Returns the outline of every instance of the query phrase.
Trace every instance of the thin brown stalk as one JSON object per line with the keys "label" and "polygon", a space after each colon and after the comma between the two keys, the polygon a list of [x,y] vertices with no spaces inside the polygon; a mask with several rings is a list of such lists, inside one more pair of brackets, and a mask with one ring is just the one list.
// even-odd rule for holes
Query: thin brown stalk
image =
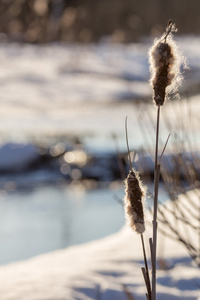
{"label": "thin brown stalk", "polygon": [[147,294],[146,295],[147,299],[151,300],[152,299],[151,296],[151,287],[149,273],[148,265],[146,255],[146,253],[144,241],[143,234],[140,235],[141,237],[142,244],[143,254],[145,266],[145,268],[142,268],[142,270],[146,286],[147,290]]}
{"label": "thin brown stalk", "polygon": [[169,140],[171,134],[169,134],[165,144],[162,152],[160,157],[159,164],[161,164],[161,160],[165,151],[167,144]]}
{"label": "thin brown stalk", "polygon": [[[188,252],[194,261],[196,261],[198,258],[196,252],[197,254],[197,251],[193,244],[189,241],[186,240],[185,237],[182,236],[179,230],[176,229],[175,226],[172,225],[170,221],[168,221],[163,211],[159,209],[159,213],[162,217],[163,218],[158,221],[164,224],[167,224],[167,227],[170,231],[172,233],[175,235],[174,239],[179,241],[180,242],[187,248]],[[158,229],[161,231],[162,231],[162,229]]]}
{"label": "thin brown stalk", "polygon": [[123,181],[126,177],[125,170],[125,168],[122,162],[122,158],[120,154],[119,147],[117,140],[117,137],[113,132],[112,137],[115,144],[116,153],[117,157],[118,164],[121,178]]}
{"label": "thin brown stalk", "polygon": [[156,136],[155,158],[155,168],[154,191],[154,202],[153,221],[153,239],[152,244],[153,242],[152,249],[152,300],[156,300],[156,262],[157,242],[157,217],[158,197],[159,180],[160,172],[160,164],[158,164],[158,145],[159,133],[160,113],[160,105],[158,105],[157,114]]}
{"label": "thin brown stalk", "polygon": [[135,300],[135,299],[127,286],[123,284],[123,286],[122,284],[123,290],[127,298],[127,300]]}
{"label": "thin brown stalk", "polygon": [[[128,139],[127,120],[127,116],[125,122],[126,139],[128,155],[130,167],[130,171],[128,176],[127,179],[127,186],[126,190],[127,198],[130,201],[131,205],[136,204],[132,202],[135,202],[135,196],[137,200],[137,204],[134,206],[137,206],[137,210],[132,205],[132,210],[130,211],[135,211],[137,215],[141,214],[140,223],[143,219],[143,207],[139,209],[139,203],[138,199],[144,196],[144,190],[143,190],[139,179],[137,175],[137,172],[133,169],[131,161],[130,151],[129,146]],[[147,293],[146,296],[147,300],[152,300],[151,295],[151,286],[148,267],[146,255],[145,245],[144,242],[143,233],[145,229],[144,224],[140,224],[136,227],[136,221],[138,222],[139,220],[135,220],[135,218],[134,217],[134,222],[131,221],[131,226],[132,230],[134,228],[139,233],[140,233],[142,245],[143,254],[145,266],[145,268],[142,268],[142,272],[144,277],[145,284],[147,289]],[[134,194],[133,196],[133,192],[134,190]]]}
{"label": "thin brown stalk", "polygon": [[127,122],[127,115],[125,121],[125,126],[126,138],[127,148],[129,160],[130,168],[131,171],[133,169],[131,161],[130,150],[128,141],[128,137]]}

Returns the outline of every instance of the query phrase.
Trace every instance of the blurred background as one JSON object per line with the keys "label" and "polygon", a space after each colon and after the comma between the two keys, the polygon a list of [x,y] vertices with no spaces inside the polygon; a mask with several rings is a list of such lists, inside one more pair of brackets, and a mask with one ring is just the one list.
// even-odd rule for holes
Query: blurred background
{"label": "blurred background", "polygon": [[94,1],[90,0],[32,0],[28,1],[24,0],[2,0],[0,4],[0,15],[1,19],[0,30],[3,37],[3,32],[10,39],[22,42],[35,43],[44,43],[52,41],[79,42],[83,43],[94,42],[98,42],[107,37],[113,41],[118,42],[138,42],[145,36],[156,36],[164,31],[169,18],[175,20],[181,34],[198,34],[200,26],[199,16],[200,4],[195,0],[179,0],[175,1],[171,0],[157,0],[151,1],[143,0],[139,1],[123,0],[107,0],[109,1],[99,0]]}
{"label": "blurred background", "polygon": [[[0,265],[28,258],[36,255],[99,238],[117,231],[124,225],[123,201],[124,191],[123,181],[128,171],[126,142],[125,137],[125,119],[128,115],[128,128],[129,142],[135,166],[141,173],[145,183],[149,185],[147,206],[151,206],[151,197],[153,169],[153,153],[155,137],[155,108],[152,104],[151,88],[149,82],[148,52],[155,38],[161,36],[170,18],[175,22],[179,30],[175,38],[182,53],[187,59],[190,68],[184,71],[185,80],[180,92],[182,100],[176,95],[164,106],[160,143],[162,149],[169,133],[172,133],[168,147],[173,153],[182,151],[184,147],[190,158],[190,153],[198,150],[199,142],[199,95],[200,53],[199,41],[200,21],[199,16],[200,2],[193,0],[157,0],[151,1],[111,0],[0,0],[0,169]],[[172,172],[175,167],[170,150],[166,155],[166,162]],[[160,190],[161,202],[168,198],[166,191]]]}

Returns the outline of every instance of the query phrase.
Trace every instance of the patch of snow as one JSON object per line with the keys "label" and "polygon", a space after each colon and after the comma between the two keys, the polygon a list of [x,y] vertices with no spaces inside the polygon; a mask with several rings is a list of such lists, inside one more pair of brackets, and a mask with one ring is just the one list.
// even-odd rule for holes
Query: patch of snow
{"label": "patch of snow", "polygon": [[[152,92],[149,82],[148,49],[151,45],[152,41],[145,44],[134,44],[126,45],[106,44],[102,43],[95,45],[52,44],[43,46],[11,44],[0,44],[0,57],[1,69],[0,76],[1,94],[0,99],[1,105],[0,116],[1,120],[0,133],[2,143],[9,141],[25,142],[35,140],[43,141],[47,137],[74,135],[82,136],[99,136],[93,142],[91,137],[90,142],[96,143],[98,147],[105,146],[112,133],[116,132],[124,138],[124,118],[132,112],[131,122],[135,133],[133,137],[136,143],[135,147],[141,147],[143,141],[138,126],[138,121],[133,106],[135,99],[149,99],[149,103],[152,103],[151,96]],[[195,37],[184,37],[177,40],[179,47],[188,59],[190,70],[185,73],[190,74],[191,80],[197,82],[200,68],[200,57],[198,49],[199,38]],[[145,111],[149,110],[146,104]]]}
{"label": "patch of snow", "polygon": [[[113,299],[126,300],[125,287],[131,293],[136,300],[144,300],[146,291],[141,270],[144,264],[142,254],[142,250],[139,236],[126,227],[123,227],[118,233],[99,240],[82,245],[72,247],[36,257],[29,260],[0,267],[0,293],[3,300],[12,300],[27,299],[36,300],[79,300],[100,299],[109,300]],[[169,268],[163,269],[157,268],[157,300],[181,299],[200,300],[199,286],[200,282],[199,268],[193,264],[181,244],[159,235],[158,243],[166,246],[163,248],[158,247],[158,255],[159,259],[165,261]],[[147,245],[151,232],[148,230],[144,235]]]}

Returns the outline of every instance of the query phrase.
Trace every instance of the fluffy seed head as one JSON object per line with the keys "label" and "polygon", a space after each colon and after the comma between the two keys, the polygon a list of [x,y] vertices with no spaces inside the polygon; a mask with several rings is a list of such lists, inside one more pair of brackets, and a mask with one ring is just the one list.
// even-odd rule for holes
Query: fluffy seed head
{"label": "fluffy seed head", "polygon": [[167,95],[172,92],[176,92],[181,83],[183,78],[180,72],[180,68],[184,61],[183,57],[178,50],[177,46],[173,39],[172,32],[177,30],[176,29],[174,24],[170,23],[166,30],[165,34],[159,39],[155,40],[153,45],[149,52],[149,58],[151,77],[150,82],[153,88],[153,99],[154,103],[158,106],[158,105],[162,106],[164,103]]}
{"label": "fluffy seed head", "polygon": [[141,182],[138,174],[135,170],[131,170],[129,173],[125,182],[126,186],[125,190],[124,207],[125,211],[126,219],[130,227],[135,231],[140,234],[142,234],[145,230],[144,214],[143,207],[143,202],[146,192],[146,191]]}

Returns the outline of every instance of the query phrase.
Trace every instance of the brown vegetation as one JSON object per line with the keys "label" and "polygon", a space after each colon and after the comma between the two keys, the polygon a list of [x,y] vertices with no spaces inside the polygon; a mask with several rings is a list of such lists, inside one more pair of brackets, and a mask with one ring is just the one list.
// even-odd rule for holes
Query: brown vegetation
{"label": "brown vegetation", "polygon": [[143,0],[138,1],[126,0],[38,0],[2,0],[0,3],[0,32],[4,33],[10,38],[19,41],[35,43],[40,43],[57,40],[72,42],[97,42],[108,35],[113,42],[126,42],[139,41],[142,36],[147,36],[151,35],[156,36],[164,30],[168,19],[176,20],[176,24],[181,30],[180,34],[198,34],[200,30],[200,21],[199,16],[200,2],[193,0],[155,0],[153,1]]}

